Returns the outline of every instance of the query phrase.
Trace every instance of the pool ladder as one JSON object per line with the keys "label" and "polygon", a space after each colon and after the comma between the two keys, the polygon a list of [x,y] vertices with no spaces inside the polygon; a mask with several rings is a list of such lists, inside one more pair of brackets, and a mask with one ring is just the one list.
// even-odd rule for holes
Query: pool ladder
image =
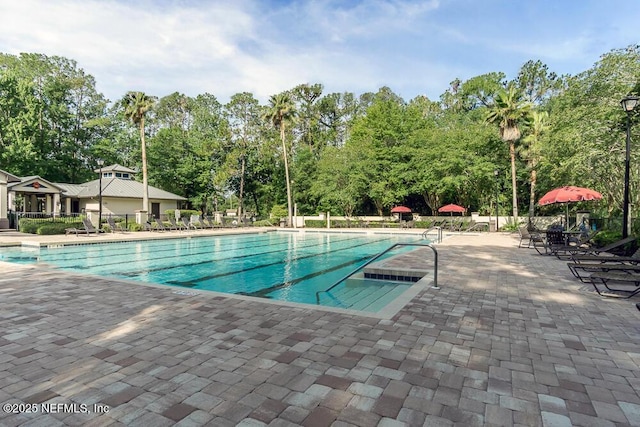
{"label": "pool ladder", "polygon": [[[325,290],[317,291],[316,294],[316,301],[317,305],[320,305],[320,293],[328,293],[341,283],[365,267],[397,247],[408,246],[428,247],[434,252],[434,270],[433,289],[439,289],[437,280],[438,274],[438,253],[435,247],[431,244],[413,243],[396,243],[380,253],[376,255],[341,279]],[[427,233],[426,231],[423,236]]]}

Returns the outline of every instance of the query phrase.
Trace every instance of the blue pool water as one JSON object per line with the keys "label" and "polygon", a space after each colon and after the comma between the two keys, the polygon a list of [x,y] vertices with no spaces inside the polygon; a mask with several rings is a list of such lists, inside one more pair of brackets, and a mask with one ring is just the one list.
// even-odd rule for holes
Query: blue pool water
{"label": "blue pool water", "polygon": [[[164,284],[192,290],[207,290],[316,305],[316,292],[325,290],[369,259],[395,243],[425,243],[419,236],[311,233],[269,232],[270,233],[184,238],[43,248],[5,248],[0,250],[0,260],[24,263],[46,263],[63,269],[107,277],[131,279],[149,283]],[[412,284],[399,282],[385,282],[361,279],[343,282],[328,294],[322,293],[321,305],[377,312]],[[393,250],[391,256],[414,248],[408,247]]]}

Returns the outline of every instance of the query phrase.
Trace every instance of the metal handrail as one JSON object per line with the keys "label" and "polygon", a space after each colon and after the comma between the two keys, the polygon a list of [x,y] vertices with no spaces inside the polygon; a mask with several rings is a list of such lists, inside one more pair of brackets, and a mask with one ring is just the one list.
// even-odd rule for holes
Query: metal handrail
{"label": "metal handrail", "polygon": [[437,231],[436,236],[436,243],[441,243],[443,239],[442,227],[438,226],[435,226],[428,229],[422,233],[422,237],[425,239],[429,238],[427,237],[431,231]]}
{"label": "metal handrail", "polygon": [[318,306],[320,303],[320,293],[328,293],[341,283],[350,277],[388,252],[400,246],[414,246],[427,247],[431,248],[434,253],[434,279],[432,289],[439,289],[437,280],[438,264],[438,252],[431,244],[411,243],[396,243],[367,261],[362,265],[357,268],[325,290],[317,291],[316,294],[316,302]]}

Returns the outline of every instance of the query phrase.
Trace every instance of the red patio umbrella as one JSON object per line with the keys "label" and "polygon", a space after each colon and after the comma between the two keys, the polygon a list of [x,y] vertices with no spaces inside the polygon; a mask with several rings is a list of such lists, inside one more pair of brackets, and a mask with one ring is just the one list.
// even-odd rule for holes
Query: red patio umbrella
{"label": "red patio umbrella", "polygon": [[397,206],[391,209],[391,213],[411,213],[411,209],[407,207],[403,206]]}
{"label": "red patio umbrella", "polygon": [[466,212],[466,208],[463,207],[455,204],[450,204],[443,206],[438,209],[438,212],[443,213],[462,213]]}
{"label": "red patio umbrella", "polygon": [[539,200],[538,204],[542,206],[557,203],[566,203],[566,223],[568,226],[568,203],[572,202],[598,200],[602,199],[602,194],[594,190],[587,188],[572,186],[564,186],[552,190],[547,193]]}
{"label": "red patio umbrella", "polygon": [[545,194],[539,201],[538,204],[542,206],[555,203],[563,203],[583,201],[598,200],[602,198],[602,194],[592,189],[573,186],[565,186],[554,189]]}

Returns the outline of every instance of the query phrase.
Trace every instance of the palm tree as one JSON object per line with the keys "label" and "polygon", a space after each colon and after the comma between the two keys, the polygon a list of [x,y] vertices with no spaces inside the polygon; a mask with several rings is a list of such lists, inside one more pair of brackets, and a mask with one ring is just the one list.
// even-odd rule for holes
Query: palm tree
{"label": "palm tree", "polygon": [[500,133],[500,137],[509,144],[510,158],[511,162],[513,215],[515,223],[518,224],[518,215],[515,160],[516,152],[515,148],[516,142],[520,139],[521,133],[519,126],[524,121],[528,119],[531,107],[530,104],[522,100],[522,94],[516,90],[515,85],[509,85],[506,90],[501,88],[496,95],[494,103],[490,108],[486,119],[488,123],[498,122]]}
{"label": "palm tree", "polygon": [[146,155],[145,130],[145,119],[146,113],[152,109],[155,103],[157,98],[152,96],[148,96],[143,92],[139,92],[129,91],[124,97],[122,101],[125,116],[135,124],[138,125],[141,142],[142,168],[143,174],[143,203],[142,211],[147,212],[149,208],[148,185],[147,162]]}
{"label": "palm tree", "polygon": [[523,138],[524,146],[522,153],[527,162],[528,168],[530,171],[530,193],[529,216],[529,221],[531,221],[535,210],[535,190],[537,179],[537,166],[540,159],[540,149],[541,137],[548,127],[548,122],[549,114],[545,111],[533,111],[531,117],[531,124],[530,133]]}
{"label": "palm tree", "polygon": [[287,201],[288,215],[287,224],[290,228],[292,224],[292,201],[288,162],[288,150],[286,144],[286,140],[285,129],[287,124],[295,118],[296,114],[295,106],[289,93],[285,92],[280,94],[271,96],[269,101],[269,105],[263,116],[264,119],[272,123],[275,128],[279,129],[282,146],[284,162],[287,194]]}

